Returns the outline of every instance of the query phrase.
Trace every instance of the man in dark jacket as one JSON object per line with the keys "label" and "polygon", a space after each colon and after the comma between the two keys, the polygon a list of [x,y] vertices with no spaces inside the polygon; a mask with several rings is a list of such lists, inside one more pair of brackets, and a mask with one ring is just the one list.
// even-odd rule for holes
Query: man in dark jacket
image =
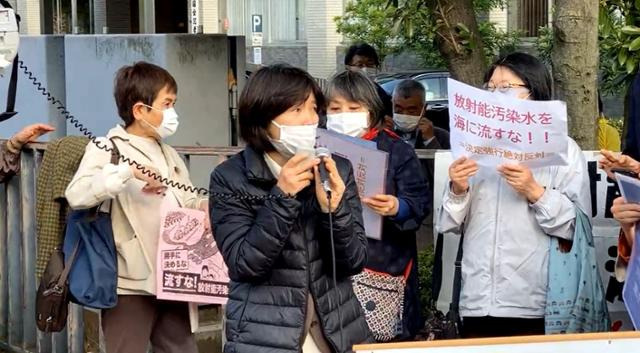
{"label": "man in dark jacket", "polygon": [[[412,80],[403,80],[395,88],[392,99],[394,112],[393,117],[394,131],[406,142],[418,150],[446,150],[450,149],[450,139],[449,132],[441,128],[437,127],[430,121],[426,115],[427,110],[425,90],[424,86],[419,82]],[[434,159],[422,159],[421,163],[430,186],[434,186]],[[433,198],[432,189],[430,191],[431,200]]]}

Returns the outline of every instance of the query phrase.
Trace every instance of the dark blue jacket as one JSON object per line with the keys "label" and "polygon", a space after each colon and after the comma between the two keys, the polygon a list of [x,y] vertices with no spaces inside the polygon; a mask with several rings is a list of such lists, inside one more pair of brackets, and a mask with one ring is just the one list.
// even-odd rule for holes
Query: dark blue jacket
{"label": "dark blue jacket", "polygon": [[424,219],[430,211],[431,206],[428,193],[429,185],[423,174],[423,169],[413,147],[396,137],[382,131],[373,139],[377,144],[378,150],[389,152],[388,169],[386,183],[386,194],[394,195],[408,206],[408,214],[400,220],[393,217],[384,218],[382,237],[380,241],[369,239],[367,268],[397,276],[403,274],[410,260],[414,261],[408,281],[407,291],[405,295],[404,325],[405,331],[400,338],[409,338],[415,335],[423,326],[419,296],[417,269],[417,249],[416,232],[420,227]]}
{"label": "dark blue jacket", "polygon": [[624,139],[624,154],[628,155],[636,160],[640,160],[640,73],[635,75],[635,77],[631,85],[628,98],[628,114],[626,135]]}

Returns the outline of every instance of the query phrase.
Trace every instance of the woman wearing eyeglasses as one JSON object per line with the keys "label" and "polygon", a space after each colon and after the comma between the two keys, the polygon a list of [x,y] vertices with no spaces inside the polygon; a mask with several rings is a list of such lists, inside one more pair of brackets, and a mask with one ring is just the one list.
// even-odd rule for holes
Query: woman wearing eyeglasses
{"label": "woman wearing eyeglasses", "polygon": [[[480,171],[474,159],[463,157],[453,162],[449,169],[450,182],[443,198],[443,203],[439,211],[437,226],[439,232],[464,232],[462,271],[462,285],[460,299],[460,314],[463,319],[462,333],[465,338],[545,334],[544,314],[548,281],[547,276],[550,236],[571,240],[574,233],[577,206],[587,215],[591,215],[589,182],[585,159],[581,150],[568,136],[568,166],[532,169],[520,164],[504,164],[495,170],[487,169]],[[485,77],[485,86],[487,90],[516,98],[543,101],[552,99],[552,81],[549,72],[539,60],[527,54],[513,53],[500,59],[490,68]]]}

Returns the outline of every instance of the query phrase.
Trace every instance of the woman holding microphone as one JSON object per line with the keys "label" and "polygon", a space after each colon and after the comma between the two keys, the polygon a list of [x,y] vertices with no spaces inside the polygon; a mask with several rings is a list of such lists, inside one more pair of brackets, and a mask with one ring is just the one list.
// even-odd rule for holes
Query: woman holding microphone
{"label": "woman holding microphone", "polygon": [[[353,344],[371,341],[371,336],[348,277],[360,273],[367,260],[367,241],[363,230],[362,213],[351,166],[346,160],[338,158],[319,159],[309,152],[315,147],[318,107],[323,106],[323,96],[313,78],[302,70],[283,65],[263,67],[251,77],[240,98],[239,107],[240,132],[247,148],[218,167],[211,174],[210,189],[212,193],[210,208],[214,236],[228,267],[231,280],[226,315],[227,323],[225,352],[350,352]],[[331,189],[330,200],[320,184],[319,167],[322,162],[327,170]]]}

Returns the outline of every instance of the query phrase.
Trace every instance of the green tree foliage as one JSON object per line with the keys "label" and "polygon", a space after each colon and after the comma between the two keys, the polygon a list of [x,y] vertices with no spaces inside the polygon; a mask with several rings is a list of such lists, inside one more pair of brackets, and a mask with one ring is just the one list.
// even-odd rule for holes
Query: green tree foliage
{"label": "green tree foliage", "polygon": [[[344,35],[349,42],[366,42],[377,48],[381,58],[402,52],[413,52],[422,60],[421,65],[430,68],[445,68],[447,63],[439,51],[437,42],[438,30],[444,23],[438,20],[437,8],[428,3],[438,1],[412,0],[399,1],[381,0],[359,0],[348,3],[344,16],[335,18],[338,28],[338,32]],[[518,32],[504,32],[488,21],[479,21],[478,28],[487,62],[492,61],[498,52],[512,50],[517,46],[519,39]],[[459,46],[471,50],[478,46],[466,24],[454,24],[459,34]],[[504,0],[474,0],[474,12],[479,15],[497,7],[504,6]]]}
{"label": "green tree foliage", "polygon": [[640,61],[640,0],[600,0],[599,27],[599,34],[601,59],[602,83],[603,90],[613,93],[619,93],[628,87],[633,77],[638,71],[638,65]]}

